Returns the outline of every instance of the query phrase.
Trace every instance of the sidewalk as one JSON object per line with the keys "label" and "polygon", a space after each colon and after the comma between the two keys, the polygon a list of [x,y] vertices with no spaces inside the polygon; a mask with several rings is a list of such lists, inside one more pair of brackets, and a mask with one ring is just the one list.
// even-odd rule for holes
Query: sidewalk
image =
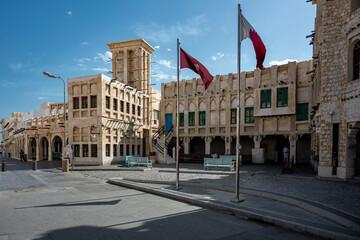
{"label": "sidewalk", "polygon": [[239,198],[245,201],[237,204],[229,201],[234,198],[234,194],[230,192],[226,192],[199,186],[195,187],[185,183],[181,183],[181,189],[178,191],[174,190],[174,185],[169,183],[156,184],[150,183],[142,183],[115,178],[107,180],[109,183],[146,192],[202,207],[224,212],[244,218],[263,222],[271,224],[287,229],[329,239],[360,239],[360,224],[354,219],[348,216],[340,216],[319,208],[312,213],[301,208],[291,205],[291,201],[286,203],[263,197],[255,196],[249,192],[243,191]]}

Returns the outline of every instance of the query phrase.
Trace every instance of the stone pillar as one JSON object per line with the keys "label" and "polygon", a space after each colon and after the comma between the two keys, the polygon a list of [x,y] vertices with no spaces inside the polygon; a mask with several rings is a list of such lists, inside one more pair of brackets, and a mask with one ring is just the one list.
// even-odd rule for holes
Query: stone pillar
{"label": "stone pillar", "polygon": [[297,135],[291,135],[290,137],[289,135],[290,148],[290,152],[289,157],[290,161],[292,159],[294,159],[293,165],[294,164],[295,166],[296,162],[296,147],[297,137],[298,139]]}
{"label": "stone pillar", "polygon": [[205,154],[210,154],[210,146],[212,139],[210,137],[206,137],[205,140]]}
{"label": "stone pillar", "polygon": [[[52,161],[52,149],[51,134],[50,137],[48,139],[48,161]],[[89,155],[90,157],[90,152],[91,148],[90,150],[91,144],[89,147]]]}
{"label": "stone pillar", "polygon": [[36,160],[39,161],[40,159],[39,153],[40,151],[40,143],[39,136],[36,136],[35,140],[36,138],[36,149],[35,147],[36,155]]}
{"label": "stone pillar", "polygon": [[255,164],[261,164],[265,163],[264,154],[264,149],[259,147],[262,139],[262,137],[257,135],[253,137],[254,143],[254,147],[256,147],[252,149],[252,163]]}
{"label": "stone pillar", "polygon": [[228,137],[228,135],[225,139],[225,153],[226,155],[230,155],[231,153],[231,139],[232,141],[231,137]]}
{"label": "stone pillar", "polygon": [[185,137],[183,142],[184,146],[184,154],[189,154],[189,145],[190,139],[187,137]]}

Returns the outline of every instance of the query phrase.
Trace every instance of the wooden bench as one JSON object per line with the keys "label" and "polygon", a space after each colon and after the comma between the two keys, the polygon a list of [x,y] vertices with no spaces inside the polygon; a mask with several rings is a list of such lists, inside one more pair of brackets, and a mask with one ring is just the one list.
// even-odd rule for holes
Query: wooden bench
{"label": "wooden bench", "polygon": [[128,163],[129,159],[129,158],[134,157],[141,157],[138,155],[135,155],[131,156],[125,156],[125,167],[129,167]]}
{"label": "wooden bench", "polygon": [[128,167],[139,166],[146,166],[148,168],[152,168],[152,160],[149,160],[148,157],[129,157],[128,160],[127,165],[128,163]]}
{"label": "wooden bench", "polygon": [[235,169],[235,163],[231,160],[233,159],[227,158],[204,158],[204,170],[207,170],[209,166],[210,167],[217,167],[215,168],[223,167],[221,168],[227,167],[231,170],[229,171],[234,171]]}

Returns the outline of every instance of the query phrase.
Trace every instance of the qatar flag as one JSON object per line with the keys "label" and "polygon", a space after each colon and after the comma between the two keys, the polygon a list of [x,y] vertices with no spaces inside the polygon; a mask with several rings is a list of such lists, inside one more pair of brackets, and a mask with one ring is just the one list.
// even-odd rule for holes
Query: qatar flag
{"label": "qatar flag", "polygon": [[253,44],[255,50],[257,62],[256,68],[265,69],[263,65],[266,53],[266,49],[265,46],[260,37],[255,30],[242,14],[241,15],[241,40],[243,40],[247,38],[250,38]]}
{"label": "qatar flag", "polygon": [[213,77],[203,65],[197,60],[184,51],[181,47],[180,50],[180,68],[188,68],[192,70],[196,73],[199,74],[205,86],[205,90],[208,88],[213,79]]}

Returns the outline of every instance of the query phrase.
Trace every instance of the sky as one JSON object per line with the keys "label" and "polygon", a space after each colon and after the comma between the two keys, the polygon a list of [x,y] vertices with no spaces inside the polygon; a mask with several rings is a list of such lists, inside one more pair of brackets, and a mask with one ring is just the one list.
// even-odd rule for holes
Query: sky
{"label": "sky", "polygon": [[[21,0],[0,0],[0,27],[1,31],[0,44],[0,119],[10,117],[12,112],[28,112],[34,109],[40,109],[40,104],[46,102],[63,102],[63,84],[60,80],[47,77],[41,73],[47,71],[64,79],[97,74],[112,76],[107,73],[111,68],[111,54],[106,43],[142,38],[155,48],[152,57],[152,83],[157,84],[153,87],[161,92],[161,83],[176,80],[176,39],[179,38],[183,49],[202,63],[212,75],[237,73],[237,7],[240,2],[243,14],[261,37],[267,49],[264,66],[268,67],[274,64],[285,64],[289,60],[304,61],[312,58],[312,48],[305,36],[310,34],[314,27],[316,6],[303,0],[191,0],[180,0],[176,1],[166,0],[104,0],[100,1],[90,0]],[[247,39],[242,42],[241,53],[241,71],[252,71],[256,65],[256,59],[251,41]],[[180,79],[190,79],[198,76],[188,69],[182,69]]]}

